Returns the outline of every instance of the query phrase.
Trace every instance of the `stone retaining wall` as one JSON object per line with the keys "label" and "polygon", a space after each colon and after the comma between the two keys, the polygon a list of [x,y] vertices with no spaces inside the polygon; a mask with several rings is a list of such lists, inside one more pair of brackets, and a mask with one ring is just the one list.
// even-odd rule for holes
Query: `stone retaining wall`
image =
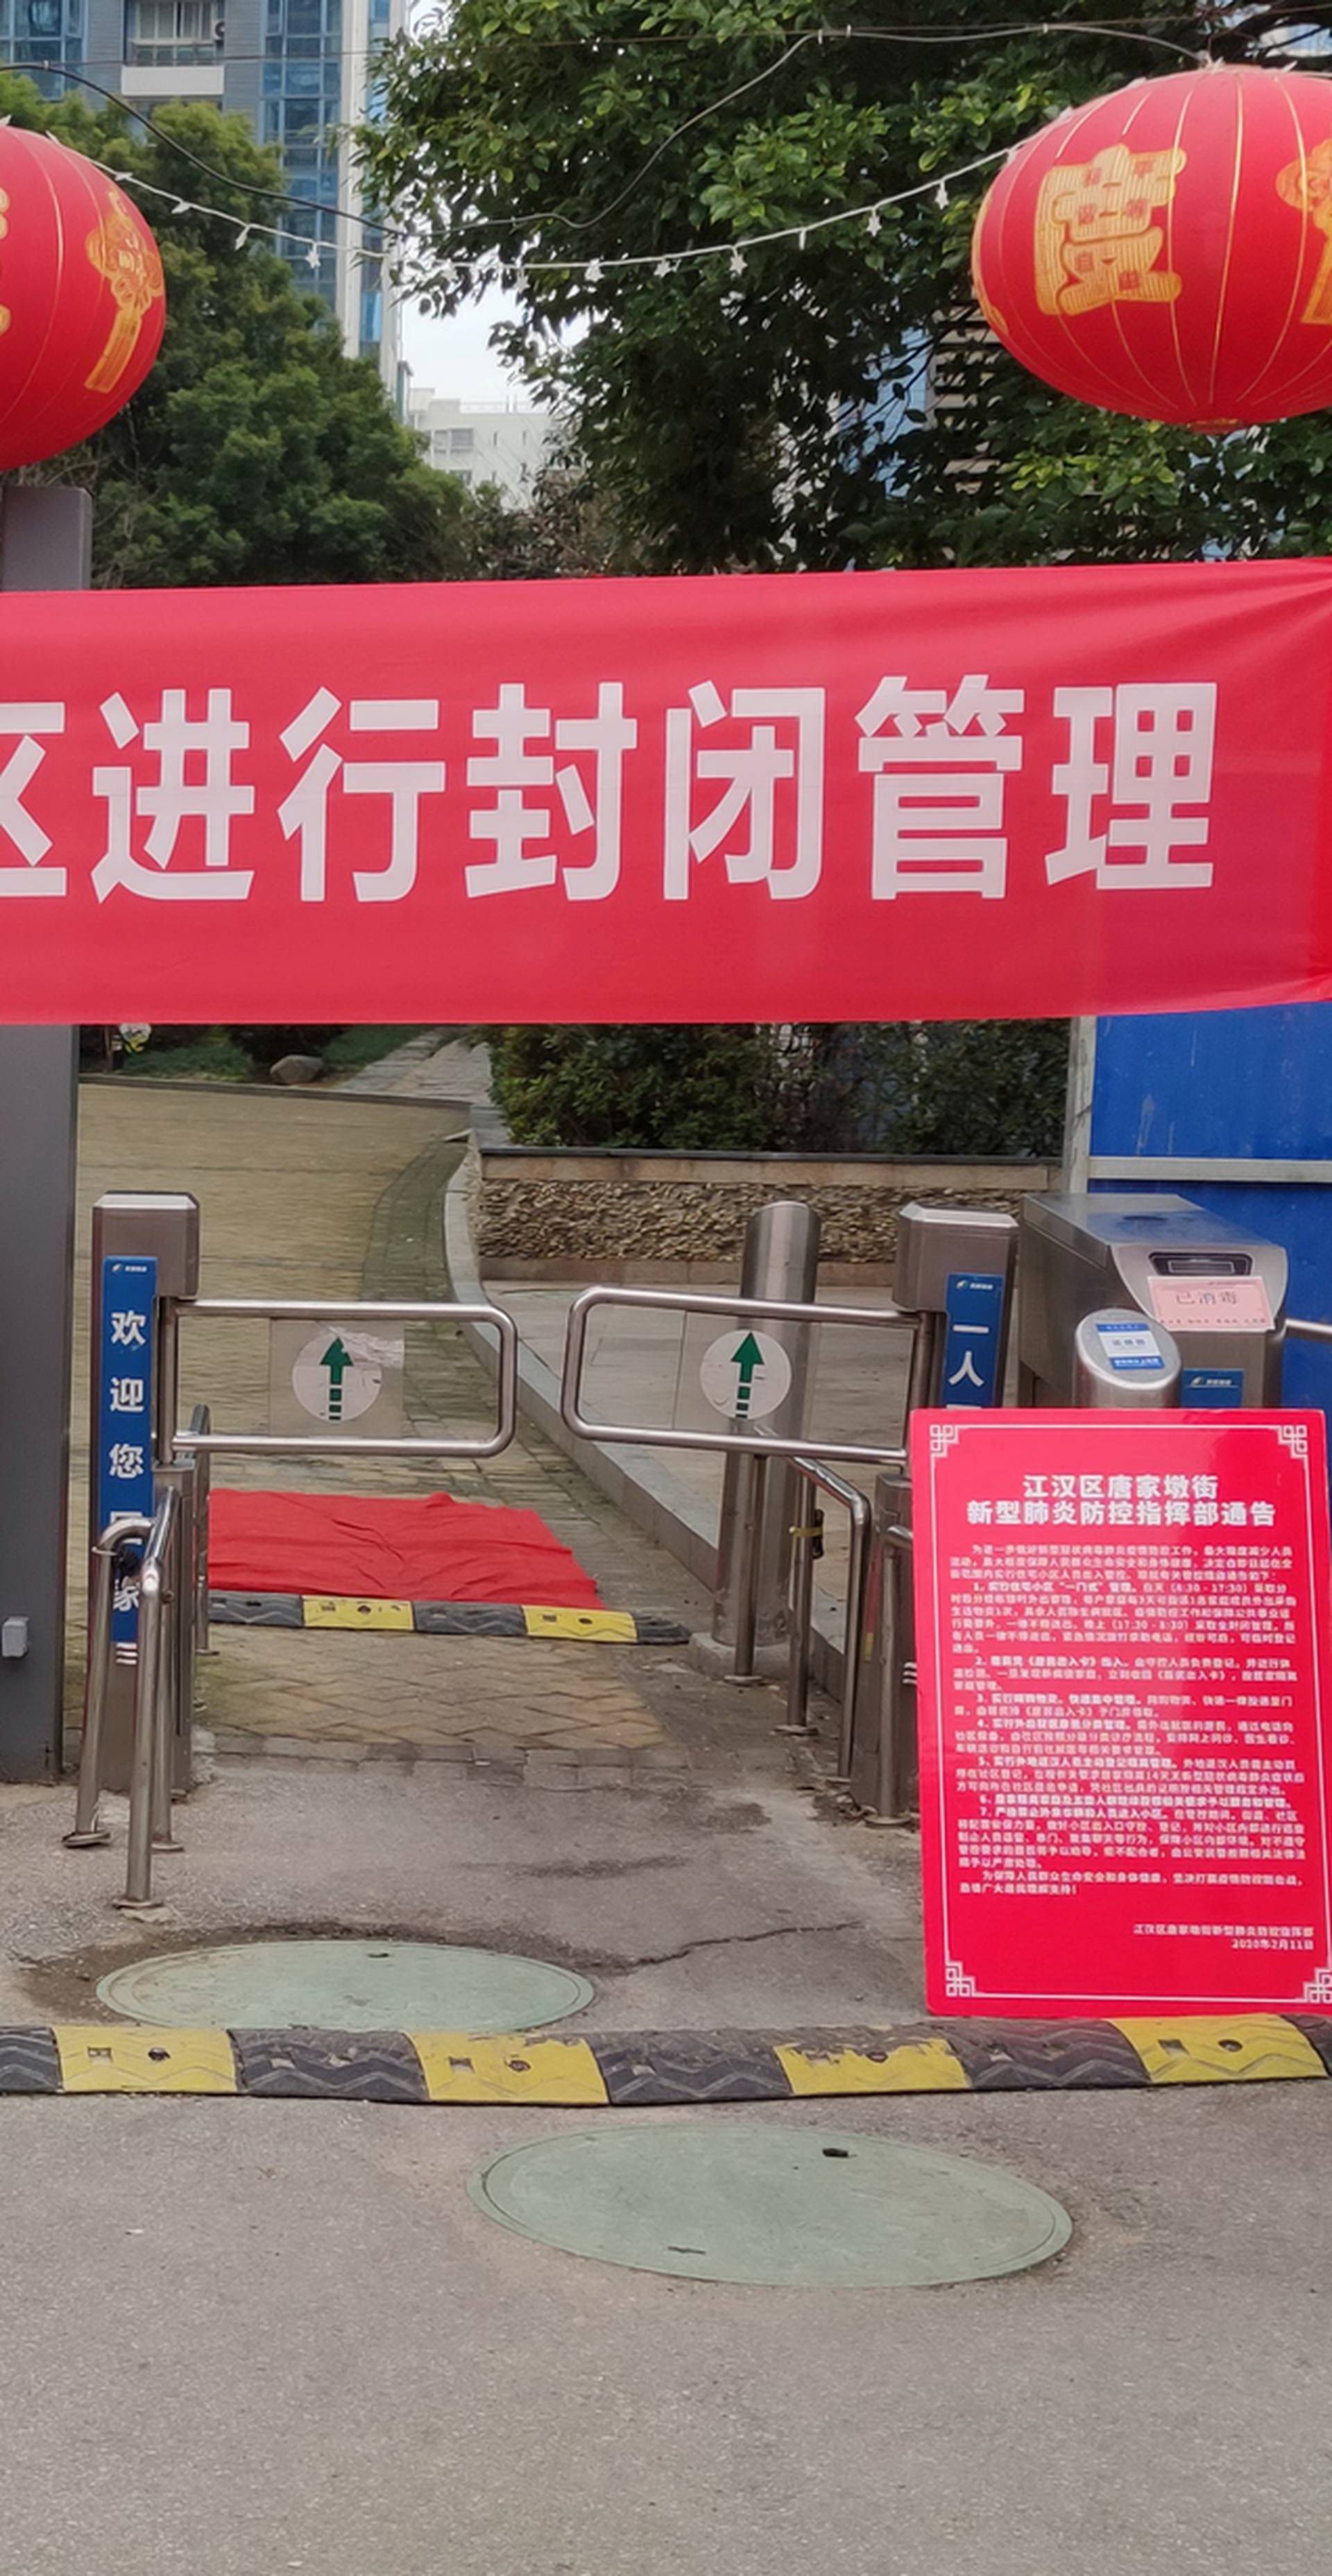
{"label": "stone retaining wall", "polygon": [[1034,1162],[893,1161],[882,1158],[766,1157],[529,1149],[474,1139],[468,1153],[468,1212],[480,1268],[486,1278],[681,1282],[735,1278],[747,1217],[772,1198],[795,1197],[817,1206],[823,1222],[823,1278],[834,1283],[842,1270],[864,1280],[888,1280],[894,1255],[896,1212],[908,1200],[999,1208],[1015,1214],[1023,1194],[1058,1186],[1058,1167]]}

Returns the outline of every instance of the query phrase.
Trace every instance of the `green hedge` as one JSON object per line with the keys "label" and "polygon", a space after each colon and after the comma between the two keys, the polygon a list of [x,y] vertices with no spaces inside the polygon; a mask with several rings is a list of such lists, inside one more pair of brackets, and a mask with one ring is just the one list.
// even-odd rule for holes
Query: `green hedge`
{"label": "green hedge", "polygon": [[747,1152],[874,1152],[899,1155],[1048,1156],[1059,1150],[1062,1128],[1068,1024],[1051,1021],[763,1027],[619,1026],[509,1027],[485,1031],[493,1052],[495,1096],[516,1141],[536,1145]]}

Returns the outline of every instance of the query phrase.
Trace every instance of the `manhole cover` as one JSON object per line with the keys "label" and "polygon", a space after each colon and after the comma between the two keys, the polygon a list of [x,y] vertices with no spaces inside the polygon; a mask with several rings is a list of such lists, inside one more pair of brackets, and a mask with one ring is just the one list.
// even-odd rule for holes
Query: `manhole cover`
{"label": "manhole cover", "polygon": [[992,2277],[1026,2268],[1062,2250],[1072,2230],[1067,2213],[1044,2192],[1003,2171],[926,2149],[821,2129],[795,2131],[773,2122],[607,2127],[507,2149],[484,2166],[468,2185],[473,2200],[501,2225],[536,2241],[613,2264],[695,2279],[756,2285],[815,2287],[924,2287]]}
{"label": "manhole cover", "polygon": [[491,2034],[523,2031],[576,2013],[591,1999],[593,1988],[582,1978],[556,1965],[519,1956],[423,1942],[329,1938],[277,1940],[213,1947],[137,1961],[108,1973],[97,1985],[98,1998],[112,2010],[145,2023],[239,2029],[301,2026],[350,2030],[433,2030]]}

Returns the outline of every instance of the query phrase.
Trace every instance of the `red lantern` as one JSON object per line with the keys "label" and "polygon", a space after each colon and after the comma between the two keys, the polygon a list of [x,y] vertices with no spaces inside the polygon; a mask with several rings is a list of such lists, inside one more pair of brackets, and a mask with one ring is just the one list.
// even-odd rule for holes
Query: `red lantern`
{"label": "red lantern", "polygon": [[1293,72],[1220,65],[1134,84],[1064,114],[1017,149],[981,203],[973,240],[973,279],[983,311],[1000,341],[1029,369],[1068,395],[1106,410],[1218,431],[1305,413],[1332,403],[1332,82]]}
{"label": "red lantern", "polygon": [[0,468],[16,467],[61,453],[96,431],[128,401],[152,365],[161,342],[165,313],[163,272],[155,240],[134,206],[110,177],[83,156],[41,134],[0,126]]}

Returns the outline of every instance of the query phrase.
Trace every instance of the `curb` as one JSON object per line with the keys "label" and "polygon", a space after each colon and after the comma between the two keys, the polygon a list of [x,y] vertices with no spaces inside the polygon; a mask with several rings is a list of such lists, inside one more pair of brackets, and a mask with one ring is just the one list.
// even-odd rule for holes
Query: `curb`
{"label": "curb", "polygon": [[569,1641],[662,1646],[688,1644],[691,1632],[680,1622],[654,1614],[545,1605],[423,1601],[363,1597],[224,1592],[210,1595],[209,1625],[311,1630],[358,1629],[457,1637],[514,1638],[553,1638]]}
{"label": "curb", "polygon": [[310,2098],[349,2101],[621,2108],[939,2092],[1116,2089],[1318,2078],[1332,2076],[1332,2017],[1260,2015],[1014,2025],[922,2023],[880,2030],[653,2032],[568,2037],[433,2033],[188,2029],[91,2023],[0,2029],[0,2095],[140,2094]]}

